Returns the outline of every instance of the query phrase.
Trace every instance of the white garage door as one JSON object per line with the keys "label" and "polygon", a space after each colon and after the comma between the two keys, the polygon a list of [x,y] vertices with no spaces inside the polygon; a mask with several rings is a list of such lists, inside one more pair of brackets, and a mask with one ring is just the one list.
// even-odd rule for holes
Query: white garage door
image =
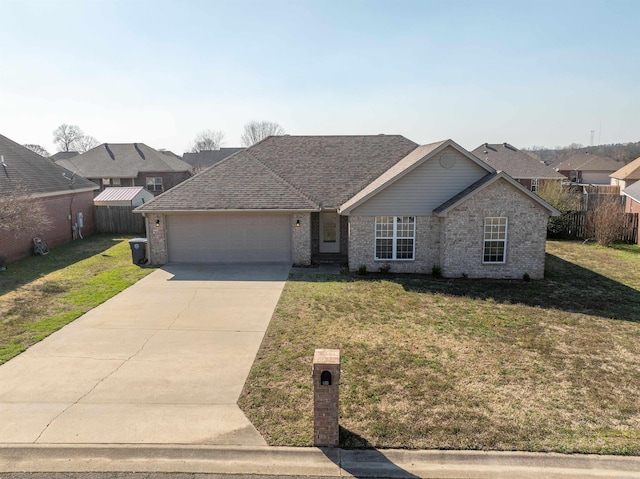
{"label": "white garage door", "polygon": [[168,254],[169,262],[291,262],[291,221],[289,215],[251,214],[211,214],[209,215],[191,215],[167,216],[167,232]]}

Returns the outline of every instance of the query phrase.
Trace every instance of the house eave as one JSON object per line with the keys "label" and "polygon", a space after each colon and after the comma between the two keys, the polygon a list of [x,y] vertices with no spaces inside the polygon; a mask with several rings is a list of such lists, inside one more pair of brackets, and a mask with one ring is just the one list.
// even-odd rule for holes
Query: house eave
{"label": "house eave", "polygon": [[321,210],[317,209],[173,209],[157,210],[143,209],[140,207],[133,210],[134,213],[147,214],[161,214],[165,215],[197,213],[248,213],[283,214],[306,213],[317,212]]}

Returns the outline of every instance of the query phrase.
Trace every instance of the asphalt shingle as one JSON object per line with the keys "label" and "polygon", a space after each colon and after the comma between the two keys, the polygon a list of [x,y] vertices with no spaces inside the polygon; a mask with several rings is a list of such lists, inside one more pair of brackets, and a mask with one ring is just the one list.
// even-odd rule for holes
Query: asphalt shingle
{"label": "asphalt shingle", "polygon": [[535,158],[507,143],[497,144],[490,144],[486,143],[476,148],[472,153],[498,171],[503,171],[514,179],[562,179],[564,176]]}
{"label": "asphalt shingle", "polygon": [[89,189],[93,190],[99,188],[94,183],[70,172],[47,158],[41,156],[4,136],[0,134],[0,154],[4,159],[5,166],[0,165],[0,195],[13,194],[17,188],[23,188],[31,194],[62,193]]}

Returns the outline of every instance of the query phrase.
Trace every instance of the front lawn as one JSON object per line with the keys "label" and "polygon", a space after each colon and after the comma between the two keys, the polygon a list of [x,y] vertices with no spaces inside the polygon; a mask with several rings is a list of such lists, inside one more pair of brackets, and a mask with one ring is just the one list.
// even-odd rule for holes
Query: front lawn
{"label": "front lawn", "polygon": [[94,307],[100,304],[150,273],[154,269],[138,267],[132,263],[130,246],[126,238],[103,235],[96,235],[52,249],[48,255],[30,257],[11,263],[6,271],[0,272],[0,365]]}
{"label": "front lawn", "polygon": [[579,243],[548,241],[546,280],[534,282],[512,281],[380,278],[292,276],[286,286],[240,399],[240,406],[271,445],[313,445],[311,363],[315,347],[341,349],[340,421],[342,447],[357,447],[548,451],[609,454],[640,454],[640,247],[619,246],[613,249]]}

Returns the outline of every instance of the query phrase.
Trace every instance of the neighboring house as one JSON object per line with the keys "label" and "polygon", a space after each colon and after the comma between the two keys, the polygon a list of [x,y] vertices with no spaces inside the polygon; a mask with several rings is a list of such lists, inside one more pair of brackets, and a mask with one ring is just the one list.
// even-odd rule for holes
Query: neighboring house
{"label": "neighboring house", "polygon": [[[640,181],[636,181],[636,182],[622,190],[621,194],[625,196],[625,212],[629,213],[633,213],[640,214]],[[638,229],[636,237],[637,239],[637,244],[640,244],[640,221],[638,224]]]}
{"label": "neighboring house", "polygon": [[217,150],[206,150],[194,153],[184,153],[182,159],[193,167],[194,171],[198,172],[203,170],[238,152],[245,150],[245,148],[239,147],[235,147],[233,148],[221,148]]}
{"label": "neighboring house", "polygon": [[371,136],[272,136],[220,162],[135,210],[145,215],[152,263],[181,262],[217,262],[284,261],[299,265],[328,261],[347,262],[352,271],[364,266],[370,272],[389,266],[392,272],[431,273],[434,266],[440,267],[444,277],[522,278],[525,273],[532,278],[542,278],[544,273],[546,230],[548,217],[559,212],[504,173],[498,172],[451,140],[421,146],[399,135]]}
{"label": "neighboring house", "polygon": [[609,175],[611,180],[611,185],[619,186],[621,190],[622,190],[634,184],[640,180],[640,157],[622,167],[613,173]]}
{"label": "neighboring house", "polygon": [[624,166],[624,162],[619,161],[609,158],[599,156],[591,153],[586,152],[584,153],[578,153],[570,157],[569,159],[556,164],[549,165],[561,174],[568,178],[570,182],[597,185],[610,185],[610,179],[609,175]]}
{"label": "neighboring house", "polygon": [[49,224],[34,223],[32,228],[12,232],[0,231],[0,255],[12,261],[28,254],[32,251],[34,237],[39,237],[50,246],[62,244],[82,235],[91,234],[94,230],[93,207],[94,190],[99,188],[93,183],[76,175],[4,136],[0,135],[0,152],[4,165],[0,166],[0,202],[11,196],[20,195],[25,190],[28,194],[29,201],[39,202],[43,208]]}
{"label": "neighboring house", "polygon": [[182,182],[190,176],[191,167],[173,154],[164,154],[142,143],[110,144],[105,143],[70,159],[58,160],[56,163],[97,184],[103,189],[110,187],[142,186],[155,195],[159,194]]}
{"label": "neighboring house", "polygon": [[484,144],[476,148],[472,153],[498,171],[503,171],[521,184],[526,188],[534,192],[546,181],[561,181],[566,178],[561,174],[525,152],[519,150],[515,147],[507,143],[497,144],[484,143]]}
{"label": "neighboring house", "polygon": [[56,162],[59,160],[63,160],[72,158],[80,154],[76,151],[60,151],[51,156],[50,159]]}
{"label": "neighboring house", "polygon": [[94,198],[94,206],[126,206],[135,207],[140,206],[150,201],[154,198],[154,195],[141,186],[135,187],[110,187],[106,188]]}

